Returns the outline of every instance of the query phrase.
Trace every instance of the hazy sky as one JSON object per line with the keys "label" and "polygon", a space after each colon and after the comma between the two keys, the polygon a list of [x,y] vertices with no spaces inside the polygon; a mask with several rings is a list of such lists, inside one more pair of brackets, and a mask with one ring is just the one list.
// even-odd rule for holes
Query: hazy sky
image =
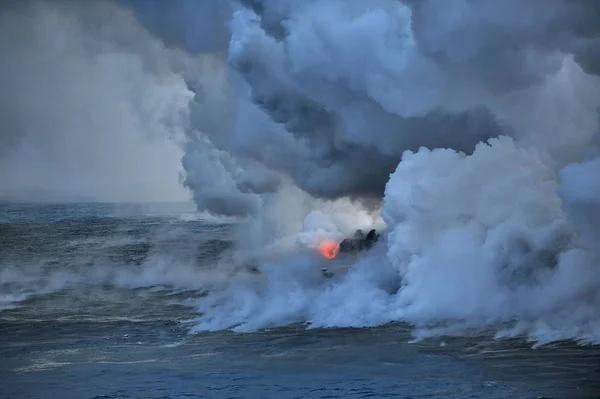
{"label": "hazy sky", "polygon": [[188,103],[192,95],[181,76],[173,72],[168,64],[170,55],[162,48],[161,44],[136,23],[133,16],[101,2],[45,2],[27,1],[4,5],[0,18],[0,52],[3,61],[0,65],[0,121],[0,198],[77,200],[81,198],[104,201],[155,201],[184,200],[190,197],[180,182],[182,148],[170,138],[182,139],[188,122]]}

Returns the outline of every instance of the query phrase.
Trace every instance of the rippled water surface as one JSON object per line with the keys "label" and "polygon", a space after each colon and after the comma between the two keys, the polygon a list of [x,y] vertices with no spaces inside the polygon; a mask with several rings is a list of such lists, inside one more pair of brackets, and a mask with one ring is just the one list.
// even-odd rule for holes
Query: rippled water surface
{"label": "rippled water surface", "polygon": [[297,324],[249,333],[225,331],[203,331],[191,333],[198,307],[211,285],[202,283],[209,278],[227,282],[227,273],[215,267],[234,246],[233,223],[197,214],[187,205],[136,206],[132,205],[25,205],[3,204],[0,213],[0,398],[421,398],[591,398],[600,395],[600,348],[592,346],[579,346],[565,341],[532,349],[532,344],[519,339],[495,339],[484,330],[461,337],[443,337],[414,342],[410,327],[399,323],[369,328],[310,328]]}

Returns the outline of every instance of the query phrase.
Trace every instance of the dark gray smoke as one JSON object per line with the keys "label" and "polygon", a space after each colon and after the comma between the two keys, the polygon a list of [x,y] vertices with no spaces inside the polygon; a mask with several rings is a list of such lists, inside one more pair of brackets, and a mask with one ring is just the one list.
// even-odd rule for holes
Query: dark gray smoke
{"label": "dark gray smoke", "polygon": [[174,2],[158,0],[121,0],[122,4],[131,8],[142,25],[155,35],[162,39],[167,46],[180,47],[193,54],[215,52],[226,52],[230,35],[229,30],[225,22],[230,18],[231,8],[228,1],[210,0],[178,0]]}

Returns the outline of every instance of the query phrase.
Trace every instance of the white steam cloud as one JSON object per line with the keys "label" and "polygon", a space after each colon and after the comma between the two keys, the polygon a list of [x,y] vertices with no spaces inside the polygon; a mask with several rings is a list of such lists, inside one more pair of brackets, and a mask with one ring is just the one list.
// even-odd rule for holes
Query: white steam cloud
{"label": "white steam cloud", "polygon": [[[240,97],[241,109],[229,134],[230,143],[220,138],[220,149],[239,159],[250,158],[293,179],[294,183],[313,196],[323,198],[383,196],[382,216],[389,229],[385,250],[354,265],[344,279],[321,287],[301,274],[293,261],[286,269],[265,267],[272,281],[258,287],[241,282],[213,296],[211,303],[199,305],[204,313],[198,328],[236,328],[245,330],[303,320],[315,326],[368,325],[400,320],[427,328],[449,321],[453,327],[480,327],[493,324],[504,325],[507,334],[524,332],[541,341],[562,338],[600,340],[600,279],[596,246],[598,213],[597,163],[594,134],[599,130],[596,109],[600,103],[600,84],[597,59],[599,7],[589,2],[569,1],[453,1],[441,3],[433,1],[255,1],[245,1],[232,13],[229,61],[248,85],[237,85],[277,126],[268,124]],[[399,276],[401,289],[390,288],[389,280],[372,276]]]}

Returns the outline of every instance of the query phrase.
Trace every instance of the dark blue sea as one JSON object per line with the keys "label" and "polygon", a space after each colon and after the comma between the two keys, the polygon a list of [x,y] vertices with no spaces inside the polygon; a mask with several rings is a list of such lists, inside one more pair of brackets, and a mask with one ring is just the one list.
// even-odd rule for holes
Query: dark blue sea
{"label": "dark blue sea", "polygon": [[0,207],[0,397],[13,399],[128,398],[315,398],[600,398],[600,347],[561,341],[535,348],[525,338],[495,339],[491,332],[480,331],[453,337],[442,336],[414,341],[411,326],[396,322],[357,328],[311,328],[297,319],[271,327],[243,331],[223,322],[261,313],[252,297],[246,298],[248,307],[229,307],[203,302],[215,287],[229,286],[222,294],[236,290],[235,273],[248,273],[254,284],[267,277],[231,267],[238,238],[235,220],[219,219],[197,213],[191,204],[128,205],[94,204],[49,205],[3,203]]}

